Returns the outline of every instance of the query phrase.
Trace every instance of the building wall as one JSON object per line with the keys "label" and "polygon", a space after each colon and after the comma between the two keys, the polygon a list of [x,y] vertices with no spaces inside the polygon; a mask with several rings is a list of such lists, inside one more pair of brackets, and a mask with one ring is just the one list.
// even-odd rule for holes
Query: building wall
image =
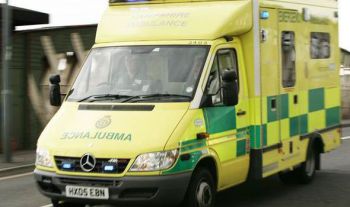
{"label": "building wall", "polygon": [[348,98],[350,95],[350,69],[349,71],[350,65],[350,52],[343,50],[342,51],[342,60],[341,65],[342,63],[343,67],[341,70],[341,76],[342,96],[342,118],[345,120],[350,120],[350,99]]}
{"label": "building wall", "polygon": [[341,62],[344,67],[346,68],[350,68],[350,52],[343,50],[342,51],[342,59],[341,61],[343,62]]}
{"label": "building wall", "polygon": [[[41,115],[48,113],[44,108],[41,112],[34,110],[37,104],[47,105],[48,97],[48,80],[43,80],[47,78],[46,73],[50,68],[48,62],[48,58],[44,50],[41,38],[44,36],[50,37],[54,48],[53,49],[57,55],[69,52],[75,52],[71,40],[71,34],[76,33],[80,36],[84,49],[88,51],[92,46],[95,40],[96,26],[80,26],[78,27],[54,28],[42,30],[24,31],[14,33],[12,42],[13,48],[13,53],[12,60],[10,64],[10,84],[13,91],[12,98],[11,134],[13,147],[17,149],[34,149],[38,138],[46,123],[40,120]],[[38,91],[33,98],[32,87],[36,87]],[[34,81],[30,82],[28,77],[34,77]],[[51,111],[58,110],[49,105]],[[38,100],[37,102],[32,102],[33,99]],[[52,70],[58,70],[56,68]]]}
{"label": "building wall", "polygon": [[345,120],[350,120],[350,98],[349,100],[350,92],[350,70],[346,70],[348,71],[344,71],[343,75],[341,76],[342,94],[342,118]]}

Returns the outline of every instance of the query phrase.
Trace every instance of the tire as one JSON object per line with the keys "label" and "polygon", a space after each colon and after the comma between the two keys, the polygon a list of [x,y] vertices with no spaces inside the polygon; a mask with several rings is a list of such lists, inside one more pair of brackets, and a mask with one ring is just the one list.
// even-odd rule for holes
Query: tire
{"label": "tire", "polygon": [[53,207],[59,207],[59,201],[55,199],[52,199],[51,202]]}
{"label": "tire", "polygon": [[53,199],[51,201],[53,207],[84,207],[87,205],[83,204],[68,202],[60,202],[59,200]]}
{"label": "tire", "polygon": [[297,168],[292,171],[285,172],[281,172],[279,173],[279,177],[282,182],[286,184],[292,184],[297,183],[304,184],[308,184],[312,182],[316,174],[316,161],[318,154],[318,152],[316,151],[314,146],[313,146],[309,148],[306,161],[302,163],[300,167]]}
{"label": "tire", "polygon": [[63,202],[60,207],[85,207],[86,205],[85,204],[70,202]]}
{"label": "tire", "polygon": [[307,159],[304,163],[302,163],[301,167],[297,169],[296,173],[298,180],[299,183],[303,184],[307,184],[311,183],[314,179],[316,174],[316,159],[318,155],[318,153],[315,149],[315,147],[311,147],[308,152]]}
{"label": "tire", "polygon": [[214,207],[216,195],[216,186],[212,175],[208,169],[204,168],[198,168],[193,174],[192,178],[188,187],[188,188],[185,199],[182,205],[180,206],[185,207]]}

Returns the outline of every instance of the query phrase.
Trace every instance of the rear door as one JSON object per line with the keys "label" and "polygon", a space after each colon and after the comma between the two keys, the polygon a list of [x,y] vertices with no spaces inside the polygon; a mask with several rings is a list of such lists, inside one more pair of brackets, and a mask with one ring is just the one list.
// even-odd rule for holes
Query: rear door
{"label": "rear door", "polygon": [[263,171],[264,177],[268,176],[280,170],[293,165],[298,158],[299,152],[299,139],[297,139],[301,129],[300,104],[299,86],[297,68],[301,66],[297,64],[297,51],[302,43],[297,33],[298,12],[291,10],[264,8],[260,8],[261,17],[260,23],[261,27],[261,58],[262,100],[262,113],[263,121],[262,125],[263,131],[262,145],[264,154],[263,159]]}
{"label": "rear door", "polygon": [[280,158],[278,150],[281,145],[280,128],[281,125],[279,116],[281,108],[279,103],[280,93],[280,82],[281,84],[280,75],[281,77],[279,66],[279,40],[278,17],[278,13],[277,9],[265,8],[261,8],[260,11],[261,17],[260,22],[261,40],[260,44],[261,72],[261,99],[262,127],[263,135],[261,140],[261,144],[264,152],[263,159],[263,175],[264,177],[273,173],[279,168],[279,160]]}
{"label": "rear door", "polygon": [[[301,100],[306,96],[300,90],[300,74],[304,63],[297,60],[300,55],[300,49],[305,48],[305,45],[302,40],[302,33],[298,32],[299,21],[298,16],[298,11],[293,10],[278,9],[279,22],[278,26],[279,30],[280,68],[281,77],[280,84],[280,116],[279,114],[280,122],[280,135],[283,146],[283,157],[282,159],[284,168],[295,164],[300,155],[299,150],[299,134],[306,129],[305,122],[307,118],[300,115]],[[306,60],[308,57],[304,57]]]}

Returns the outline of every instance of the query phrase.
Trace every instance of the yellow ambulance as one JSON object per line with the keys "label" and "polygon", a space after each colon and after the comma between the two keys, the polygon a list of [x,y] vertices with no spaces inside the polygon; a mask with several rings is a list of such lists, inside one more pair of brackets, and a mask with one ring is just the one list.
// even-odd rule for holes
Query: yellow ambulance
{"label": "yellow ambulance", "polygon": [[249,180],[259,180],[278,173],[283,182],[310,183],[320,168],[320,155],[340,146],[340,98],[337,0],[233,0],[229,1],[181,0],[112,0],[98,27],[96,41],[74,84],[61,105],[59,75],[51,76],[50,104],[61,107],[46,127],[38,140],[35,177],[41,193],[52,199],[53,206],[95,204],[141,204],[166,206],[173,205],[196,207],[214,207],[216,193]]}

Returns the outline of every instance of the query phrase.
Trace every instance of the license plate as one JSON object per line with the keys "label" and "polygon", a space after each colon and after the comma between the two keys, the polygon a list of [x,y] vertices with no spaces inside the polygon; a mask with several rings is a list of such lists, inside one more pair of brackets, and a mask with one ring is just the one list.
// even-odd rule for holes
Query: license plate
{"label": "license plate", "polygon": [[108,188],[89,187],[77,186],[66,186],[66,195],[67,197],[76,198],[98,199],[102,199],[106,200],[109,199],[109,193]]}

